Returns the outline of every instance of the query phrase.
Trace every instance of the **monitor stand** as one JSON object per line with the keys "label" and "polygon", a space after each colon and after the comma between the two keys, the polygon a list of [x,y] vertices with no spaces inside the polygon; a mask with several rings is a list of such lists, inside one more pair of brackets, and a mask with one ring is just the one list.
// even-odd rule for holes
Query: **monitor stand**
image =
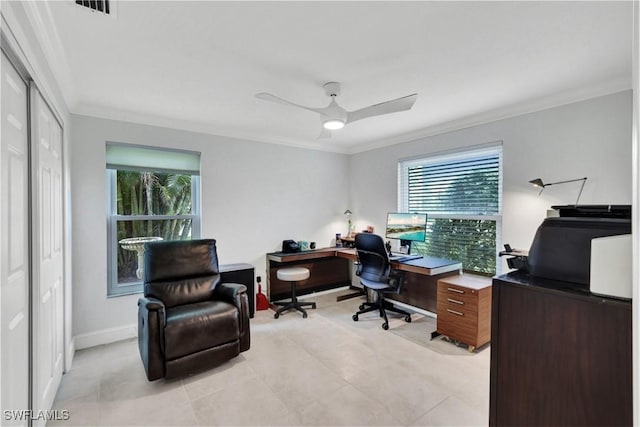
{"label": "monitor stand", "polygon": [[400,243],[401,247],[404,246],[408,247],[407,248],[406,256],[407,255],[411,253],[411,241],[409,240],[402,240],[401,238]]}

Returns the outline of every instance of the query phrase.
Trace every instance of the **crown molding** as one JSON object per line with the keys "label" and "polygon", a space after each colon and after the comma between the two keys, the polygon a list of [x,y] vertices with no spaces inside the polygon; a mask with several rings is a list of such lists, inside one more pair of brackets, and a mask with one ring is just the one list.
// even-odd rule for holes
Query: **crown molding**
{"label": "crown molding", "polygon": [[172,118],[105,107],[81,104],[72,113],[78,115],[125,122],[200,133],[230,139],[240,139],[260,143],[266,143],[340,154],[348,154],[347,149],[338,145],[324,142],[317,143],[285,138],[270,138],[248,132],[226,131],[212,124],[195,122]]}
{"label": "crown molding", "polygon": [[414,132],[402,134],[389,139],[373,141],[367,143],[351,145],[347,151],[348,154],[355,154],[413,141],[425,138],[468,128],[523,115],[579,102],[624,91],[631,90],[631,83],[628,78],[619,78],[596,86],[558,93],[551,96],[537,98],[524,102],[493,110],[472,115],[427,127]]}
{"label": "crown molding", "polygon": [[469,116],[421,129],[417,131],[403,134],[394,137],[348,146],[337,145],[325,140],[317,143],[285,138],[270,138],[248,132],[238,132],[234,130],[224,130],[212,124],[196,122],[104,107],[84,105],[80,105],[71,113],[80,115],[127,122],[208,134],[224,138],[241,139],[261,143],[268,143],[306,149],[343,154],[355,154],[418,140],[433,136],[545,110],[616,93],[631,89],[628,79],[622,78],[601,85],[579,90],[563,92],[552,96],[538,98],[522,103]]}

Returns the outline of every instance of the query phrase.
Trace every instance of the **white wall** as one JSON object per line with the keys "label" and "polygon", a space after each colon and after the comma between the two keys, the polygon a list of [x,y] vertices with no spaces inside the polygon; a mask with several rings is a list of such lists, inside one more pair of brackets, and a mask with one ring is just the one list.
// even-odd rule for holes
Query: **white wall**
{"label": "white wall", "polygon": [[548,182],[587,176],[588,180],[580,202],[584,204],[598,203],[631,204],[631,91],[619,93],[349,156],[227,138],[178,130],[72,115],[73,133],[71,139],[71,177],[74,186],[73,201],[73,330],[78,348],[135,335],[137,295],[112,298],[106,298],[106,219],[105,140],[193,150],[202,152],[202,236],[217,238],[221,263],[249,262],[256,267],[256,274],[265,275],[264,253],[278,249],[283,238],[314,240],[321,246],[329,246],[334,233],[345,231],[343,211],[351,208],[357,231],[370,224],[379,232],[383,229],[386,213],[397,209],[397,161],[404,158],[462,148],[495,141],[503,141],[504,168],[503,241],[517,248],[527,249],[550,204],[573,204],[581,183],[550,187],[539,197],[527,180],[539,177]]}
{"label": "white wall", "polygon": [[78,348],[136,335],[137,295],[107,298],[107,247],[106,222],[105,141],[112,141],[201,151],[201,171],[202,237],[216,238],[220,263],[248,262],[255,266],[257,275],[265,276],[265,253],[279,250],[283,239],[316,241],[319,247],[329,246],[334,235],[346,228],[343,213],[348,207],[348,159],[346,155],[240,140],[172,129],[72,115],[73,129],[71,140],[71,176],[74,186],[72,206],[74,216],[73,231],[74,240],[73,255],[73,330]]}
{"label": "white wall", "polygon": [[552,204],[574,204],[579,191],[580,182],[547,187],[541,196],[527,181],[538,177],[547,182],[588,177],[581,199],[579,204],[631,204],[632,177],[631,140],[631,117],[632,97],[631,90],[610,95],[429,137],[414,141],[352,155],[350,159],[350,189],[352,210],[358,231],[368,224],[374,225],[378,233],[383,233],[387,212],[397,210],[397,164],[399,159],[425,155],[497,141],[503,142],[503,242],[520,249],[529,249],[534,233],[546,215],[546,211]]}

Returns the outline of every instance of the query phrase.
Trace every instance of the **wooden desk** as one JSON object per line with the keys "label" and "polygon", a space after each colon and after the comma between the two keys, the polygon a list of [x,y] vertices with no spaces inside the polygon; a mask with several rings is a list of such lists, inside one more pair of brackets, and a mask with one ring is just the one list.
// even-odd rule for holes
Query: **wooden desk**
{"label": "wooden desk", "polygon": [[[276,275],[277,269],[286,266],[297,266],[309,268],[311,274],[310,278],[298,284],[299,295],[346,286],[351,286],[351,262],[357,260],[355,249],[343,248],[324,248],[318,250],[289,254],[279,252],[267,254],[267,292],[271,301],[288,298],[290,294],[290,285],[277,279]],[[437,309],[437,279],[458,274],[461,268],[461,263],[439,258],[425,257],[420,259],[403,262],[391,261],[392,268],[406,272],[402,293],[398,295],[389,295],[387,298],[435,313]]]}
{"label": "wooden desk", "polygon": [[296,290],[297,295],[304,295],[309,293],[351,285],[351,273],[350,260],[336,256],[336,248],[325,248],[297,253],[285,253],[279,252],[267,254],[267,295],[270,301],[275,301],[290,298],[291,292],[290,283],[279,280],[276,273],[279,268],[286,267],[304,267],[310,270],[310,279],[298,282]]}

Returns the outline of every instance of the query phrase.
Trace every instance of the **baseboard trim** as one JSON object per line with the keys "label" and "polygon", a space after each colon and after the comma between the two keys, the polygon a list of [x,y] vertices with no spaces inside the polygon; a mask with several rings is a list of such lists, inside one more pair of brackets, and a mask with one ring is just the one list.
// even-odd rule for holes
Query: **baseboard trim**
{"label": "baseboard trim", "polygon": [[75,338],[72,337],[72,338],[68,344],[66,350],[64,366],[64,373],[68,372],[71,368],[73,359],[75,355]]}
{"label": "baseboard trim", "polygon": [[106,329],[74,336],[75,350],[79,350],[83,349],[111,343],[123,340],[137,337],[137,324],[132,324],[124,326]]}

